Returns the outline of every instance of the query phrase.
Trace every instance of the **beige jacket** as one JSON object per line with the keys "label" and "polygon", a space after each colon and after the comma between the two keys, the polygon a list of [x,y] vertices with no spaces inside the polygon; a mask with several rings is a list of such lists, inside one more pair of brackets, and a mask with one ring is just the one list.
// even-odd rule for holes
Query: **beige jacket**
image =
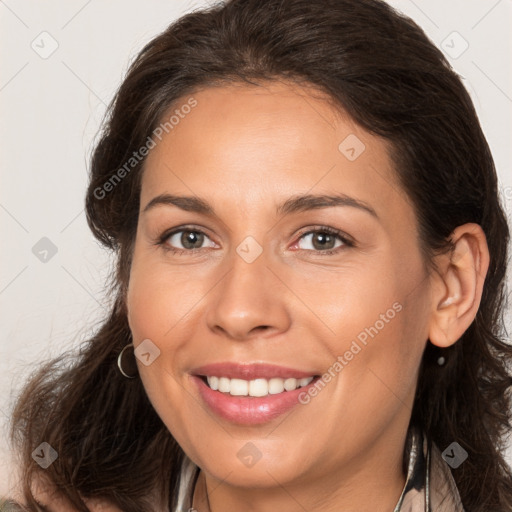
{"label": "beige jacket", "polygon": [[406,447],[406,455],[409,461],[407,479],[401,496],[393,512],[464,512],[456,485],[448,465],[443,458],[438,447],[433,443],[429,450],[427,441],[418,429],[410,429]]}

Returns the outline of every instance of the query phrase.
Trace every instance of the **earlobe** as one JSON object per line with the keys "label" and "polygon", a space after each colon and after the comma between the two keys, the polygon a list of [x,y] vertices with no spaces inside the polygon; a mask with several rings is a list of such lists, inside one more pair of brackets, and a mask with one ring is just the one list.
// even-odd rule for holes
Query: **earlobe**
{"label": "earlobe", "polygon": [[432,309],[430,322],[429,337],[431,343],[444,348],[454,344],[470,326],[476,316],[480,303],[484,284],[489,265],[489,253],[485,235],[481,227],[477,224],[470,223],[458,227],[452,234],[453,250],[448,254],[440,255],[436,260],[438,272],[433,276],[434,282],[432,288]]}

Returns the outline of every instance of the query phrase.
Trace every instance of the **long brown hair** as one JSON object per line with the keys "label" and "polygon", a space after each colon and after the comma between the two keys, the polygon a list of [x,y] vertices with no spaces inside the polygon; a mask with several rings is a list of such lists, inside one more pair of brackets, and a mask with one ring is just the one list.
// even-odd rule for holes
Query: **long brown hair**
{"label": "long brown hair", "polygon": [[[102,497],[128,512],[150,512],[156,500],[173,510],[176,505],[183,452],[149,403],[140,379],[124,379],[116,367],[116,357],[130,339],[125,299],[138,216],[142,159],[119,179],[119,171],[148,138],[176,102],[202,88],[231,83],[252,83],[278,79],[318,87],[365,129],[387,140],[404,193],[412,200],[418,220],[425,261],[429,265],[437,252],[450,250],[450,235],[457,226],[471,222],[480,224],[487,237],[491,260],[477,317],[458,342],[444,351],[428,342],[421,365],[411,424],[419,425],[442,450],[456,440],[470,456],[453,474],[467,512],[512,510],[512,474],[503,454],[505,436],[512,429],[509,395],[512,349],[505,341],[503,314],[505,303],[504,280],[510,231],[500,202],[494,162],[467,90],[446,59],[416,24],[380,0],[233,0],[185,15],[146,45],[135,59],[112,102],[91,160],[86,206],[88,222],[96,238],[117,256],[117,266],[110,285],[114,305],[98,332],[75,353],[50,362],[33,376],[16,405],[11,431],[22,458],[24,493],[30,510],[44,510],[32,497],[31,485],[39,469],[30,454],[44,440],[58,452],[58,458],[43,474],[80,512],[89,510],[81,497]],[[441,354],[448,361],[441,367],[435,363]]]}

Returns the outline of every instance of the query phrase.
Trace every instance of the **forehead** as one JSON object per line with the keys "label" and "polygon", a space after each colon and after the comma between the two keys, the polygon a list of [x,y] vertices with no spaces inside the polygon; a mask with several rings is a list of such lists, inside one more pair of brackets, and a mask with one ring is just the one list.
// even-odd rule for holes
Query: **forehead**
{"label": "forehead", "polygon": [[[145,163],[141,195],[141,209],[152,197],[165,192],[201,196],[216,204],[235,201],[243,211],[253,211],[268,203],[275,204],[290,195],[309,193],[326,193],[336,191],[375,204],[375,209],[385,210],[390,206],[399,214],[399,207],[408,207],[397,200],[406,201],[405,195],[398,182],[389,157],[387,143],[363,129],[318,90],[280,82],[257,86],[233,85],[203,89],[178,100],[164,119],[175,113],[175,123],[150,152]],[[181,106],[189,104],[192,97],[195,102],[195,107],[181,110]]]}

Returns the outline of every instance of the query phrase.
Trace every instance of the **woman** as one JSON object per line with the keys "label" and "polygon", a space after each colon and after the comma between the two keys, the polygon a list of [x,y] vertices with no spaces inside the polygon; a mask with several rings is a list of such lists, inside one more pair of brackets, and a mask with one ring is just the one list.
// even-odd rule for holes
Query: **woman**
{"label": "woman", "polygon": [[12,433],[20,448],[25,502],[28,510],[212,511],[331,510],[494,512],[512,510],[512,475],[503,455],[505,435],[510,432],[510,347],[501,336],[509,229],[499,201],[494,163],[468,94],[444,58],[419,27],[381,1],[235,0],[184,16],[146,46],[131,67],[114,100],[91,162],[91,177],[86,200],[88,222],[96,238],[118,255],[113,309],[101,328],[67,367],[62,358],[47,365],[27,386],[15,410]]}

